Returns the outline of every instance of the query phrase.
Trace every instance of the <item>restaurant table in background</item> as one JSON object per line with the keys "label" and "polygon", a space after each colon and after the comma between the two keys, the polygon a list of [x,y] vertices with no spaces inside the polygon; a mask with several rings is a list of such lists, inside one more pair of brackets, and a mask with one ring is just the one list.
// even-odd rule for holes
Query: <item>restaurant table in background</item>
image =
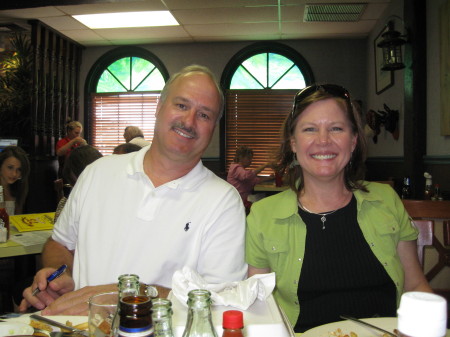
{"label": "restaurant table in background", "polygon": [[288,185],[276,186],[275,183],[262,183],[260,184],[256,184],[254,188],[254,191],[257,192],[276,193],[289,189],[289,187]]}
{"label": "restaurant table in background", "polygon": [[5,243],[0,243],[0,273],[2,276],[0,279],[0,312],[6,312],[13,311],[13,293],[19,296],[21,292],[21,288],[25,285],[34,274],[40,261],[40,254],[46,241],[51,235],[52,231],[48,230],[29,232],[19,232],[11,225],[10,239]]}

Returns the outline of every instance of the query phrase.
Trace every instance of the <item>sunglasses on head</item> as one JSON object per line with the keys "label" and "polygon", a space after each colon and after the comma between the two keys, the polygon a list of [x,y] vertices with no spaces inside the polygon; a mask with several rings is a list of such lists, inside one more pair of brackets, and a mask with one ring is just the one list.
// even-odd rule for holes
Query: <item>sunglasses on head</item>
{"label": "sunglasses on head", "polygon": [[346,100],[350,101],[350,95],[348,91],[343,87],[338,85],[332,84],[316,84],[307,87],[298,92],[295,96],[294,101],[293,107],[291,111],[291,116],[293,117],[296,110],[298,104],[315,92],[321,90],[336,97],[342,98]]}

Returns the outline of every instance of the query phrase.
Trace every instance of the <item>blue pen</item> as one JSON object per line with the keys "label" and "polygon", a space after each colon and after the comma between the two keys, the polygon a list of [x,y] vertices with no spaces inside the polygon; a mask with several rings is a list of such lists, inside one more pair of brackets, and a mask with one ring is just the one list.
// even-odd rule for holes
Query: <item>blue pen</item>
{"label": "blue pen", "polygon": [[[47,278],[47,284],[52,281],[59,277],[67,269],[67,265],[65,264],[64,264],[61,266]],[[32,292],[33,297],[34,296],[40,292],[40,290],[41,289],[37,288]]]}

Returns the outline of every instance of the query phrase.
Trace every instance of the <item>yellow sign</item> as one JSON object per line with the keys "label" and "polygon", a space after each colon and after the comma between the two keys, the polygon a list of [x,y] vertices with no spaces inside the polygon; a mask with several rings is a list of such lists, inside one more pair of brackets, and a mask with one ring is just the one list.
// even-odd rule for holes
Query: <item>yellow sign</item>
{"label": "yellow sign", "polygon": [[10,224],[16,227],[19,232],[35,231],[44,230],[53,230],[55,212],[50,213],[25,214],[10,216]]}

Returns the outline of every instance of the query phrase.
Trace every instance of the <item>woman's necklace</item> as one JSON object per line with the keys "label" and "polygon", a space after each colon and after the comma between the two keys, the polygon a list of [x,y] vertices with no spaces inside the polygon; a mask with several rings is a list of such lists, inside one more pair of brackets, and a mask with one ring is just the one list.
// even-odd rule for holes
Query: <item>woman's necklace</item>
{"label": "woman's necklace", "polygon": [[324,231],[325,227],[326,217],[327,216],[331,214],[332,214],[338,210],[339,209],[334,210],[330,212],[328,212],[316,213],[309,210],[304,206],[303,206],[299,200],[298,201],[298,206],[305,211],[311,214],[317,215],[321,216],[320,220],[322,221],[322,228]]}

